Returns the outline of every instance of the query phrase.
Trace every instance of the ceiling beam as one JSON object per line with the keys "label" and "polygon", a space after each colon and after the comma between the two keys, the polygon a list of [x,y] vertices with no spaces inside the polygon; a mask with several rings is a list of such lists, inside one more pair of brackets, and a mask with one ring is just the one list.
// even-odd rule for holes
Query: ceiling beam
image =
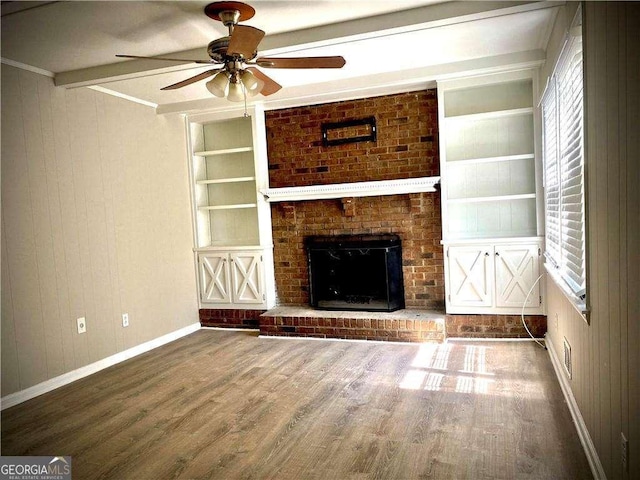
{"label": "ceiling beam", "polygon": [[[182,62],[140,59],[115,62],[111,64],[64,72],[56,74],[54,80],[56,86],[71,88],[83,87],[142,77],[167,73],[194,68],[194,63],[189,61]],[[175,53],[170,56],[196,59],[203,52],[199,49]],[[206,68],[212,65],[201,65]]]}
{"label": "ceiling beam", "polygon": [[[461,2],[456,1],[435,4],[423,7],[334,24],[267,36],[261,43],[261,55],[273,55],[291,53],[301,50],[321,46],[334,45],[362,39],[432,28],[538,9],[555,7],[565,2],[509,1]],[[58,73],[55,77],[55,85],[69,88],[82,87],[194,68],[193,62],[187,61],[183,63],[141,59],[115,62],[111,64],[89,68]],[[171,57],[207,60],[204,45],[203,48],[164,54]]]}

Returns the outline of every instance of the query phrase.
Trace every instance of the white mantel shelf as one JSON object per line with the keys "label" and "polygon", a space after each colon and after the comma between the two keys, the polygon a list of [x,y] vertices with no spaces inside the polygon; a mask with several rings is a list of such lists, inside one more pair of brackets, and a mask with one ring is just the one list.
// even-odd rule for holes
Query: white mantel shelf
{"label": "white mantel shelf", "polygon": [[298,187],[271,188],[260,190],[268,202],[296,201],[358,197],[403,194],[427,192],[435,192],[440,180],[439,176],[393,180],[347,183]]}

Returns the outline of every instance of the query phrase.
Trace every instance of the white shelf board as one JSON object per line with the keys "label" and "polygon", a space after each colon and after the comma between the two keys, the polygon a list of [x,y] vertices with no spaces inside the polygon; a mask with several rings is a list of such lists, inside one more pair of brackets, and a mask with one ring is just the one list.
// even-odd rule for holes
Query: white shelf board
{"label": "white shelf board", "polygon": [[236,251],[263,251],[274,247],[271,245],[259,245],[257,239],[250,241],[246,239],[240,239],[240,241],[235,243],[225,242],[215,242],[210,245],[194,248],[193,251],[197,253],[215,252],[219,251],[223,252]]}
{"label": "white shelf board", "polygon": [[481,158],[477,158],[457,160],[452,160],[447,162],[447,166],[455,166],[465,164],[476,164],[497,162],[514,161],[519,160],[534,159],[534,154],[533,153],[529,154],[510,155],[490,157]]}
{"label": "white shelf board", "polygon": [[544,236],[534,236],[526,235],[528,236],[512,237],[502,237],[498,236],[490,237],[460,238],[447,238],[440,241],[440,244],[449,246],[462,245],[492,244],[501,245],[526,244],[537,244],[543,246]]}
{"label": "white shelf board", "polygon": [[225,210],[240,209],[253,208],[257,207],[257,203],[250,203],[246,204],[236,204],[224,205],[208,206],[204,206],[198,207],[198,210]]}
{"label": "white shelf board", "polygon": [[[440,243],[450,245],[457,244],[478,244],[497,243],[495,239],[512,239],[504,244],[527,243],[533,243],[525,239],[535,239],[537,234],[534,229],[529,230],[525,230],[504,232],[496,230],[496,231],[483,232],[482,234],[476,234],[460,235],[450,234],[444,239]],[[523,239],[522,243],[513,239]]]}
{"label": "white shelf board", "polygon": [[240,148],[235,148],[216,150],[202,151],[194,152],[194,156],[203,156],[201,157],[212,156],[230,154],[238,153],[249,152],[253,151],[253,147],[238,147]]}
{"label": "white shelf board", "polygon": [[506,117],[533,114],[533,107],[526,107],[522,108],[497,111],[486,112],[473,114],[445,117],[445,122],[468,122],[489,119],[502,118]]}
{"label": "white shelf board", "polygon": [[213,184],[218,184],[235,183],[255,181],[255,176],[248,176],[246,177],[238,177],[219,179],[199,180],[195,182],[200,185]]}
{"label": "white shelf board", "polygon": [[435,192],[440,180],[440,176],[393,180],[347,183],[298,187],[273,188],[261,190],[262,194],[271,202],[293,201],[357,197],[388,195],[427,192]]}
{"label": "white shelf board", "polygon": [[449,199],[446,201],[450,204],[471,203],[476,203],[498,201],[506,201],[526,199],[536,199],[536,193],[532,193],[530,194],[504,195],[495,196],[479,197],[473,197],[454,199]]}

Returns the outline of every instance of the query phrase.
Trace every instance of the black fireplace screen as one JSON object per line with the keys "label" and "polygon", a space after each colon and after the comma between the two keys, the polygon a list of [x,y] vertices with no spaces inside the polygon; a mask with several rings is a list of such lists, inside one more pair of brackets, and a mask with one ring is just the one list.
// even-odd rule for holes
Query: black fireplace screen
{"label": "black fireplace screen", "polygon": [[310,303],[314,308],[328,310],[392,311],[404,308],[404,299],[401,244],[400,239],[397,235],[382,235],[334,236],[329,237],[321,236],[307,237],[306,242],[310,283]]}

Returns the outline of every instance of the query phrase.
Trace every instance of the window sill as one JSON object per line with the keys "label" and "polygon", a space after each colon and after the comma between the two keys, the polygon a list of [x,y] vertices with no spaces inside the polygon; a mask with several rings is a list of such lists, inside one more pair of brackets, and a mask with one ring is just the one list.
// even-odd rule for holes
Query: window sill
{"label": "window sill", "polygon": [[563,294],[576,311],[581,314],[585,321],[590,325],[589,314],[589,310],[585,301],[575,295],[575,294],[562,278],[557,269],[553,268],[549,263],[544,263],[544,266],[549,276],[558,287]]}

